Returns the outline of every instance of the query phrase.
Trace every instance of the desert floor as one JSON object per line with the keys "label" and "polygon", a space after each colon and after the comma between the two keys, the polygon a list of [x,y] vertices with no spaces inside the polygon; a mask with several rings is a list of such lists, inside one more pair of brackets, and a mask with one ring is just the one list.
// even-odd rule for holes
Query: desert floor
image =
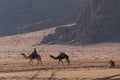
{"label": "desert floor", "polygon": [[[43,45],[31,47],[31,49],[24,48],[26,49],[26,53],[25,50],[22,48],[21,47],[20,51],[14,48],[15,50],[2,51],[0,54],[1,58],[0,59],[0,80],[120,80],[120,53],[120,48],[119,50],[120,44],[118,43],[101,43],[103,44],[98,44],[81,46],[77,46],[61,45]],[[24,52],[27,54],[25,55],[29,55],[31,51],[32,51],[34,47],[36,47],[39,54],[41,55],[43,64],[36,65],[36,61],[34,59],[34,64],[28,65],[29,59],[22,58],[24,57],[20,55],[23,51]],[[70,56],[70,61],[71,61],[70,65],[67,64],[65,60],[64,61],[64,66],[62,63],[58,64],[58,60],[54,60],[49,57],[50,54],[57,56],[61,50],[62,51],[63,51]],[[116,64],[115,67],[116,68],[109,68],[109,64],[108,63],[110,59],[114,60]],[[7,48],[8,50],[8,47]]]}
{"label": "desert floor", "polygon": [[12,59],[2,59],[4,60],[0,60],[0,80],[120,80],[120,62],[117,62],[116,68],[108,68],[108,64],[107,61],[103,61],[95,60],[97,61],[89,60],[71,60],[71,64],[70,65],[66,64],[57,64],[57,61],[44,61],[42,66],[41,64],[37,65],[35,63],[32,65],[28,65],[28,60]]}
{"label": "desert floor", "polygon": [[[25,34],[8,36],[4,37],[0,37],[0,80],[120,80],[120,43],[110,43],[112,42],[94,44],[88,45],[81,45],[77,46],[67,45],[60,45],[56,44],[56,45],[45,45],[40,44],[40,42],[46,35],[51,34],[55,32],[55,28],[52,28],[44,30],[30,33]],[[33,65],[28,65],[29,59],[25,59],[22,55],[19,54],[24,53],[28,56],[33,50],[33,48],[36,48],[39,54],[41,55],[42,59],[43,65],[39,64],[40,65],[36,65],[36,61],[35,60]],[[53,55],[56,56],[62,51],[63,51],[70,56],[70,59],[71,63],[69,66],[64,60],[64,65],[62,64],[58,64],[58,60],[54,60],[49,57],[49,55]],[[109,63],[108,65],[109,60],[114,60],[116,64],[115,67],[116,68],[109,68]]]}

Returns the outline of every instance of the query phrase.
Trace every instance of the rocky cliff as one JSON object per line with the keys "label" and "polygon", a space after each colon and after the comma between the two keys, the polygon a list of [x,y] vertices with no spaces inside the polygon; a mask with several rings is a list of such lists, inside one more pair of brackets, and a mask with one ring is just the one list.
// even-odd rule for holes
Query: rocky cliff
{"label": "rocky cliff", "polygon": [[24,33],[38,30],[45,29],[50,27],[54,27],[55,26],[64,24],[74,22],[75,19],[78,13],[79,12],[86,1],[87,0],[0,0],[0,36],[16,34],[20,33]]}
{"label": "rocky cliff", "polygon": [[[88,44],[102,42],[120,42],[120,14],[119,16],[120,12],[120,0],[90,0],[89,2],[83,10],[81,11],[79,16],[76,21],[76,26],[75,24],[73,28],[72,26],[68,29],[68,32],[73,32],[71,33],[66,33],[62,34],[62,33],[60,34],[64,36],[61,39],[59,43],[61,43],[61,42],[65,44],[66,44],[66,43],[65,39],[66,41],[70,36],[68,38],[68,35],[74,35],[71,38],[73,39],[68,40],[67,43],[72,44]],[[57,33],[52,35],[55,35],[59,33],[61,32],[59,30],[58,32],[55,32]],[[64,40],[62,40],[63,38]]]}
{"label": "rocky cliff", "polygon": [[120,14],[119,16],[120,12],[120,0],[91,0],[88,6],[86,6],[84,10],[83,10],[78,18],[76,23],[78,28],[79,28],[80,31],[78,33],[78,35],[77,35],[75,40],[79,42],[80,43],[89,43],[106,42],[116,42],[120,41]]}

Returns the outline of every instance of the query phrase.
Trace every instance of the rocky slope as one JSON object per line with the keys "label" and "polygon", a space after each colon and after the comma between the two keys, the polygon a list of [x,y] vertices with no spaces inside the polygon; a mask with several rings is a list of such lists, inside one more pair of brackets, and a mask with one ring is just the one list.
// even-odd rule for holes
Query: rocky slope
{"label": "rocky slope", "polygon": [[0,36],[16,34],[20,33],[24,33],[34,31],[43,29],[59,25],[69,23],[74,22],[75,19],[82,7],[86,1],[87,0],[18,0],[10,0],[12,1],[6,0],[0,0]]}
{"label": "rocky slope", "polygon": [[80,30],[78,34],[79,34],[76,38],[76,40],[79,40],[81,44],[82,43],[88,43],[105,42],[117,42],[115,41],[119,42],[120,40],[120,14],[119,16],[120,12],[120,0],[92,0],[90,4],[82,11],[76,23],[77,23],[77,26],[79,29]]}
{"label": "rocky slope", "polygon": [[[102,42],[120,42],[120,14],[119,16],[120,12],[120,0],[90,0],[86,7],[82,10],[79,16],[76,21],[76,25],[69,27],[67,30],[63,28],[65,30],[64,33],[60,33],[62,32],[58,31],[63,29],[55,30],[57,31],[56,34],[50,34],[53,36],[59,34],[60,36],[57,36],[58,38],[53,41],[57,41],[59,40],[59,42],[54,42],[56,43],[60,43],[67,44],[65,43],[74,44],[88,44]],[[46,38],[44,38],[42,43],[44,43],[44,42]],[[59,38],[61,35],[62,36],[60,39]],[[50,42],[49,40],[48,42]],[[65,41],[66,40],[68,41]]]}

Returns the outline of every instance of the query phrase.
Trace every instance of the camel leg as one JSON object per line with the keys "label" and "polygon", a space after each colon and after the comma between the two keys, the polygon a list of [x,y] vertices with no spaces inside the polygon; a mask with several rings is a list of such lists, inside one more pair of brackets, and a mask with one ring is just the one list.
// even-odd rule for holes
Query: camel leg
{"label": "camel leg", "polygon": [[62,59],[59,59],[58,64],[61,62],[64,66],[63,60],[62,62]]}
{"label": "camel leg", "polygon": [[59,64],[61,60],[59,58],[58,64]]}
{"label": "camel leg", "polygon": [[61,58],[60,60],[59,58],[58,65],[60,62],[64,64],[63,65],[65,64],[63,62]]}
{"label": "camel leg", "polygon": [[39,58],[39,60],[41,63],[42,64],[41,58]]}
{"label": "camel leg", "polygon": [[69,65],[70,63],[69,58],[66,58],[66,60],[68,63]]}
{"label": "camel leg", "polygon": [[37,61],[36,65],[40,64],[39,63],[39,59],[36,59]]}
{"label": "camel leg", "polygon": [[31,59],[28,63],[29,65],[31,63]]}
{"label": "camel leg", "polygon": [[62,64],[64,65],[63,61],[61,59]]}
{"label": "camel leg", "polygon": [[30,61],[27,63],[31,65],[31,62],[33,65],[33,60],[31,58]]}

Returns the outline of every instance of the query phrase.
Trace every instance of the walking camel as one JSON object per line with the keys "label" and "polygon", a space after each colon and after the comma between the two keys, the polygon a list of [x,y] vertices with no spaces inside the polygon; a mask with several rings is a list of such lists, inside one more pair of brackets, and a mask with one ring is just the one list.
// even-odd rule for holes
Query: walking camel
{"label": "walking camel", "polygon": [[21,55],[23,55],[26,59],[30,59],[29,64],[32,63],[33,65],[33,60],[36,59],[37,60],[37,64],[39,64],[41,62],[42,65],[41,57],[37,52],[35,48],[34,47],[34,52],[32,53],[28,56],[27,57],[25,53],[21,53]]}
{"label": "walking camel", "polygon": [[58,63],[62,62],[64,64],[62,60],[63,59],[67,59],[65,60],[69,63],[67,64],[70,64],[69,56],[66,54],[62,52],[56,57],[52,56],[54,55],[48,55],[52,58],[55,59],[59,59]]}

